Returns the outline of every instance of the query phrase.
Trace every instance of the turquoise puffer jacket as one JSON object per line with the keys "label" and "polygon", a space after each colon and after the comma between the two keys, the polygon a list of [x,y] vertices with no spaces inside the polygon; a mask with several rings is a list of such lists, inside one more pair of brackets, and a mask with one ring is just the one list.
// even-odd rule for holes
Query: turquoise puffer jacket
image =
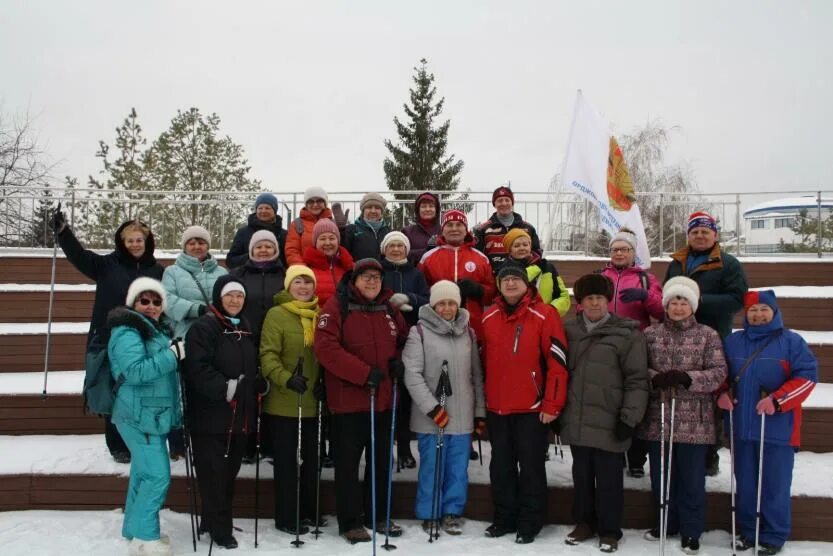
{"label": "turquoise puffer jacket", "polygon": [[171,339],[165,329],[139,313],[124,306],[111,310],[106,325],[111,329],[108,349],[111,371],[117,383],[123,380],[118,390],[113,408],[112,422],[129,424],[147,434],[164,435],[172,429],[180,427],[182,421],[179,400],[179,386],[176,357],[169,348]]}
{"label": "turquoise puffer jacket", "polygon": [[[167,303],[166,314],[174,323],[174,337],[184,338],[188,330],[200,315],[199,310],[201,305],[209,306],[215,281],[221,276],[227,274],[227,270],[219,265],[216,259],[209,255],[202,263],[196,258],[181,252],[177,257],[175,264],[167,267],[164,272],[162,280],[167,296]],[[208,303],[196,283],[198,281],[208,299]]]}

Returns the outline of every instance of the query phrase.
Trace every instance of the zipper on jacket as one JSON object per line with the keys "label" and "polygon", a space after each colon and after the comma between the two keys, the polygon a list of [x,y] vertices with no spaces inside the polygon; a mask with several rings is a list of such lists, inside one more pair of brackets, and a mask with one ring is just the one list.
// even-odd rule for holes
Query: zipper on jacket
{"label": "zipper on jacket", "polygon": [[537,384],[536,378],[536,374],[535,370],[531,370],[531,377],[532,381],[536,394],[536,399],[534,403],[531,407],[534,408],[538,407],[543,399],[541,391]]}
{"label": "zipper on jacket", "polygon": [[520,337],[522,329],[522,325],[518,324],[520,325],[517,325],[515,334],[513,350],[513,354],[516,354],[518,352],[519,342]]}

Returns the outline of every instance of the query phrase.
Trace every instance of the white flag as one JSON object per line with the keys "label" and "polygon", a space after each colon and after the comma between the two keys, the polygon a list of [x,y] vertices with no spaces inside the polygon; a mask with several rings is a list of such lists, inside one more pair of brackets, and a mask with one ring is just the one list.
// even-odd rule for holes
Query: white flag
{"label": "white flag", "polygon": [[635,232],[637,243],[635,265],[645,269],[650,268],[651,263],[649,250],[640,211],[635,201],[635,192],[619,148],[608,124],[578,90],[577,94],[572,125],[561,175],[563,189],[576,191],[593,203],[599,210],[601,226],[613,237],[623,226]]}

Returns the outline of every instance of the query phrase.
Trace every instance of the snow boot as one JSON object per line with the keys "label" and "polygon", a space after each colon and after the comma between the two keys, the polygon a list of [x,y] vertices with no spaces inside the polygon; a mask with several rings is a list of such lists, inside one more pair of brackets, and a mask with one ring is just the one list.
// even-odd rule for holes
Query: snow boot
{"label": "snow boot", "polygon": [[595,537],[595,532],[589,524],[585,523],[579,523],[567,536],[564,542],[568,545],[574,546],[592,538]]}
{"label": "snow boot", "polygon": [[759,543],[758,556],[773,556],[777,554],[781,551],[781,547],[777,547],[773,545],[766,543]]}
{"label": "snow boot", "polygon": [[615,553],[618,549],[618,539],[611,537],[600,537],[599,547],[600,551],[606,553]]}
{"label": "snow boot", "polygon": [[509,533],[513,533],[517,530],[513,527],[504,526],[494,523],[487,527],[485,531],[485,536],[491,538],[498,538],[503,536]]}
{"label": "snow boot", "polygon": [[356,544],[362,542],[371,542],[371,536],[364,527],[358,527],[347,531],[341,535],[350,545]]}
{"label": "snow boot", "polygon": [[462,534],[462,525],[460,516],[449,514],[442,518],[441,525],[443,531],[450,535],[458,535]]}
{"label": "snow boot", "polygon": [[700,547],[699,538],[695,538],[691,537],[683,536],[681,540],[681,545],[682,549],[686,554],[693,555],[698,554]]}
{"label": "snow boot", "polygon": [[526,533],[520,533],[520,532],[516,534],[515,544],[529,544],[534,542],[536,534]]}

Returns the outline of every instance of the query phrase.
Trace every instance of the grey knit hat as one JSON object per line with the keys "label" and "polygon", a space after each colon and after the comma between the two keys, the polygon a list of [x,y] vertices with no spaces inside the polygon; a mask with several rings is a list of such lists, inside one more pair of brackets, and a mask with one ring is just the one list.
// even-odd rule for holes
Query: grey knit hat
{"label": "grey knit hat", "polygon": [[383,211],[386,206],[386,200],[379,193],[373,192],[367,192],[362,198],[360,202],[360,209],[362,213],[367,205],[375,205],[379,206]]}
{"label": "grey knit hat", "polygon": [[204,227],[197,225],[187,227],[181,237],[181,247],[184,249],[186,243],[192,239],[201,239],[210,245],[210,234]]}

